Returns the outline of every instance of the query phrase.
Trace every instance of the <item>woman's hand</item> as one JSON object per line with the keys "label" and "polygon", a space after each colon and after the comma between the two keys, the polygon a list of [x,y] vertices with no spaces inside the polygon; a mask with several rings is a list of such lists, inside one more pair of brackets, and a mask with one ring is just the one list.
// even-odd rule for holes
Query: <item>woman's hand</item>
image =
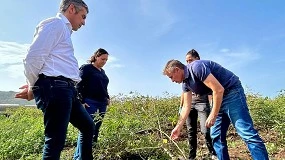
{"label": "woman's hand", "polygon": [[82,106],[86,108],[89,107],[91,107],[86,103],[82,104]]}

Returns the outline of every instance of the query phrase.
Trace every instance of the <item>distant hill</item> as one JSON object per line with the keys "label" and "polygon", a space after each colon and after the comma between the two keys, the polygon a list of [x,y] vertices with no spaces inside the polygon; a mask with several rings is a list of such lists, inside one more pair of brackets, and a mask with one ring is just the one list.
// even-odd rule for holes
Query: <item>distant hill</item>
{"label": "distant hill", "polygon": [[35,101],[33,100],[29,101],[21,99],[15,98],[14,97],[17,92],[11,91],[0,91],[0,104],[12,104],[27,105],[34,105],[35,103]]}

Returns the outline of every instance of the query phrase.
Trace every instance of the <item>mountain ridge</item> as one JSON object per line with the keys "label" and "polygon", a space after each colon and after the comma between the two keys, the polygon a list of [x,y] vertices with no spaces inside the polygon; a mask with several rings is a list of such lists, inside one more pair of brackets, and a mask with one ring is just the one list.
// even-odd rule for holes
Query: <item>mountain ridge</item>
{"label": "mountain ridge", "polygon": [[0,104],[12,104],[27,105],[35,105],[35,101],[33,100],[29,101],[22,99],[16,98],[14,97],[17,92],[13,91],[0,91]]}

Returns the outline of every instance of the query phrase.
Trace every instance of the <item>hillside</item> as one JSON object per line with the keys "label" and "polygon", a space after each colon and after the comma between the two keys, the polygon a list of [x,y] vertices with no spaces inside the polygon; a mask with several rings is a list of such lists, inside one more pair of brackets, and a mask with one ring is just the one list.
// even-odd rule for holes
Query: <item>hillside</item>
{"label": "hillside", "polygon": [[21,99],[14,98],[14,95],[18,92],[10,91],[0,91],[0,104],[12,104],[27,105],[34,105],[35,103],[35,101],[33,100],[29,101]]}

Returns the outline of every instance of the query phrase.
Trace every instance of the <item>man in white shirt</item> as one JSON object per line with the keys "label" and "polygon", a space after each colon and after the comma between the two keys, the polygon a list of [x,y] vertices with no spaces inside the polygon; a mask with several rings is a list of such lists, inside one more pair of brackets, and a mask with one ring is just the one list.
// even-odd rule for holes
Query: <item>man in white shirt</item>
{"label": "man in white shirt", "polygon": [[21,87],[22,91],[14,96],[16,97],[29,100],[35,99],[38,108],[42,110],[44,116],[45,138],[45,142],[43,152],[43,159],[45,160],[49,159],[56,160],[60,160],[60,155],[65,143],[67,129],[69,121],[81,132],[80,137],[80,142],[77,146],[79,150],[78,159],[83,159],[92,160],[92,139],[95,126],[93,121],[80,102],[77,97],[77,92],[75,88],[75,84],[80,81],[78,62],[74,55],[74,50],[71,39],[72,30],[76,31],[83,25],[85,25],[85,20],[89,10],[87,5],[81,0],[62,0],[60,6],[60,12],[54,17],[49,18],[40,22],[36,29],[33,41],[24,60],[25,74],[28,84]]}

